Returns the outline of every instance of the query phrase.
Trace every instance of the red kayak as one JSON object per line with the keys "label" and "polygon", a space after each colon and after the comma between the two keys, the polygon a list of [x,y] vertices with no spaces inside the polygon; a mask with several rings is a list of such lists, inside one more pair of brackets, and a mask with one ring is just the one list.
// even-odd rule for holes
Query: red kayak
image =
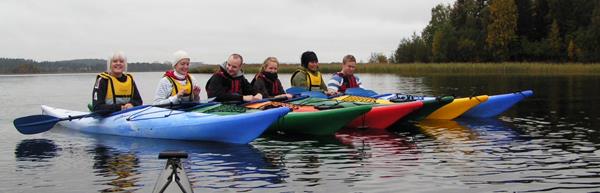
{"label": "red kayak", "polygon": [[346,126],[352,128],[361,128],[382,129],[386,129],[399,120],[410,113],[422,107],[424,102],[420,101],[414,101],[412,102],[399,103],[393,104],[379,105],[374,105],[371,110],[367,113],[355,119]]}
{"label": "red kayak", "polygon": [[348,102],[335,100],[316,98],[309,98],[291,102],[292,104],[310,105],[317,107],[350,107],[368,105],[372,105],[372,109],[365,114],[358,117],[345,126],[349,128],[361,128],[382,129],[386,129],[399,120],[410,113],[422,107],[424,102],[418,101],[400,103],[380,104],[376,104],[368,102]]}

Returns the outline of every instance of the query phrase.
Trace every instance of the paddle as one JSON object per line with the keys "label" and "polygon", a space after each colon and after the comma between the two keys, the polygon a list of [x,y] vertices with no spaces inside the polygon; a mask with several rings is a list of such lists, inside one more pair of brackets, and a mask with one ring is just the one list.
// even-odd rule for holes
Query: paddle
{"label": "paddle", "polygon": [[290,94],[297,95],[301,94],[303,92],[307,92],[308,90],[304,88],[300,87],[291,87],[287,89],[286,88],[286,93]]}
{"label": "paddle", "polygon": [[291,87],[287,89],[286,88],[286,92],[290,94],[296,95],[309,97],[316,98],[331,98],[327,96],[327,95],[320,91],[308,91],[307,89],[300,87]]}
{"label": "paddle", "polygon": [[357,88],[350,88],[346,89],[345,94],[350,95],[360,96],[367,97],[371,97],[379,95],[375,91],[361,88],[359,87],[355,87]]}
{"label": "paddle", "polygon": [[53,116],[47,115],[34,115],[23,117],[18,118],[13,121],[14,126],[20,133],[25,134],[35,134],[47,131],[54,127],[55,124],[60,121],[77,119],[99,115],[96,113],[91,113],[83,115],[75,116],[71,116],[63,118],[58,118]]}
{"label": "paddle", "polygon": [[[13,122],[14,127],[21,133],[26,135],[33,134],[41,133],[49,130],[54,127],[55,124],[61,121],[79,119],[89,117],[98,116],[102,116],[110,111],[100,111],[87,114],[75,116],[71,116],[60,118],[48,115],[34,115],[17,118]],[[183,108],[195,107],[202,104],[194,102],[187,103],[173,104],[155,105],[152,106],[156,107],[161,107],[172,108],[176,107]],[[115,112],[110,114],[109,116],[116,115],[144,108],[151,106],[152,105],[141,105],[135,107],[120,111]]]}

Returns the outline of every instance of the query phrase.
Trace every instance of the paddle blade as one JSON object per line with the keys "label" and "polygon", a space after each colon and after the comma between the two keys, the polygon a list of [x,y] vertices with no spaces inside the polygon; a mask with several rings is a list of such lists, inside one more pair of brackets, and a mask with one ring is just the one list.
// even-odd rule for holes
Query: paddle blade
{"label": "paddle blade", "polygon": [[61,120],[61,119],[51,116],[47,115],[31,115],[33,116],[28,116],[15,119],[13,122],[14,126],[20,133],[25,134],[35,134],[47,131],[51,129],[57,122]]}
{"label": "paddle blade", "polygon": [[302,94],[300,93],[308,91],[307,89],[300,87],[291,87],[287,89],[286,88],[286,93],[291,94]]}
{"label": "paddle blade", "polygon": [[306,96],[316,98],[322,98],[327,99],[328,97],[327,95],[322,92],[318,91],[306,91],[299,94],[302,96]]}
{"label": "paddle blade", "polygon": [[379,94],[374,91],[365,89],[357,87],[355,88],[348,88],[345,92],[345,94],[350,95],[361,96],[366,97],[370,97],[378,95]]}

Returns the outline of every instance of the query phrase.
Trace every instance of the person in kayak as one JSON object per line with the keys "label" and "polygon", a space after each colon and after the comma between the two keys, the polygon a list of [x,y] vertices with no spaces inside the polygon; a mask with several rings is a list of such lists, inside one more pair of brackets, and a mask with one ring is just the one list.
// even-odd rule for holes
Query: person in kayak
{"label": "person in kayak", "polygon": [[142,105],[143,103],[142,99],[139,93],[132,75],[126,72],[127,70],[127,59],[122,52],[116,52],[107,60],[107,72],[103,72],[97,75],[93,91],[92,111],[103,114],[124,110],[132,107]]}
{"label": "person in kayak", "polygon": [[241,55],[237,54],[231,54],[226,61],[220,65],[218,71],[213,74],[207,82],[206,87],[208,98],[216,97],[214,101],[225,102],[236,102],[260,100],[262,99],[262,94],[258,93],[252,86],[244,76],[242,69],[243,63],[243,59]]}
{"label": "person in kayak", "polygon": [[199,94],[201,90],[197,81],[194,77],[189,74],[190,56],[184,51],[180,50],[173,53],[174,59],[172,65],[173,69],[166,71],[159,83],[155,93],[155,97],[153,103],[154,105],[173,104],[178,104],[182,102],[199,102],[200,98]]}
{"label": "person in kayak", "polygon": [[261,93],[263,97],[268,98],[286,97],[290,100],[293,96],[290,94],[286,94],[280,81],[277,74],[278,68],[279,63],[276,57],[268,57],[262,64],[259,72],[255,76],[251,83],[254,89]]}
{"label": "person in kayak", "polygon": [[328,91],[324,81],[320,72],[319,71],[318,60],[317,56],[314,52],[310,51],[305,51],[301,56],[301,66],[293,74],[291,78],[291,83],[292,87],[298,87],[303,88],[309,91],[319,91],[326,92],[326,94],[331,95],[336,94],[336,93]]}
{"label": "person in kayak", "polygon": [[343,57],[342,63],[342,67],[341,71],[334,74],[327,84],[327,87],[330,92],[336,92],[343,93],[349,88],[356,88],[358,87],[362,88],[362,84],[359,77],[355,76],[354,72],[356,69],[356,58],[352,55],[347,55]]}

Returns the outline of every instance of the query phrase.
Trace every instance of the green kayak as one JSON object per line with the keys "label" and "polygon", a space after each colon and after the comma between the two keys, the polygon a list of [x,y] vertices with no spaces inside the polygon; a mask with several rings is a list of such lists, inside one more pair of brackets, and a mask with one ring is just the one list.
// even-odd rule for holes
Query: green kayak
{"label": "green kayak", "polygon": [[[290,133],[313,135],[333,135],[347,124],[356,118],[370,111],[371,107],[370,105],[340,108],[336,108],[333,106],[322,106],[320,107],[295,105],[292,107],[293,111],[282,117],[271,125],[267,131],[271,132]],[[259,111],[266,106],[279,106],[286,103],[270,102],[264,102],[245,106],[250,108],[248,108],[225,104],[219,104],[192,110],[198,112],[222,115],[229,115],[242,113]]]}

